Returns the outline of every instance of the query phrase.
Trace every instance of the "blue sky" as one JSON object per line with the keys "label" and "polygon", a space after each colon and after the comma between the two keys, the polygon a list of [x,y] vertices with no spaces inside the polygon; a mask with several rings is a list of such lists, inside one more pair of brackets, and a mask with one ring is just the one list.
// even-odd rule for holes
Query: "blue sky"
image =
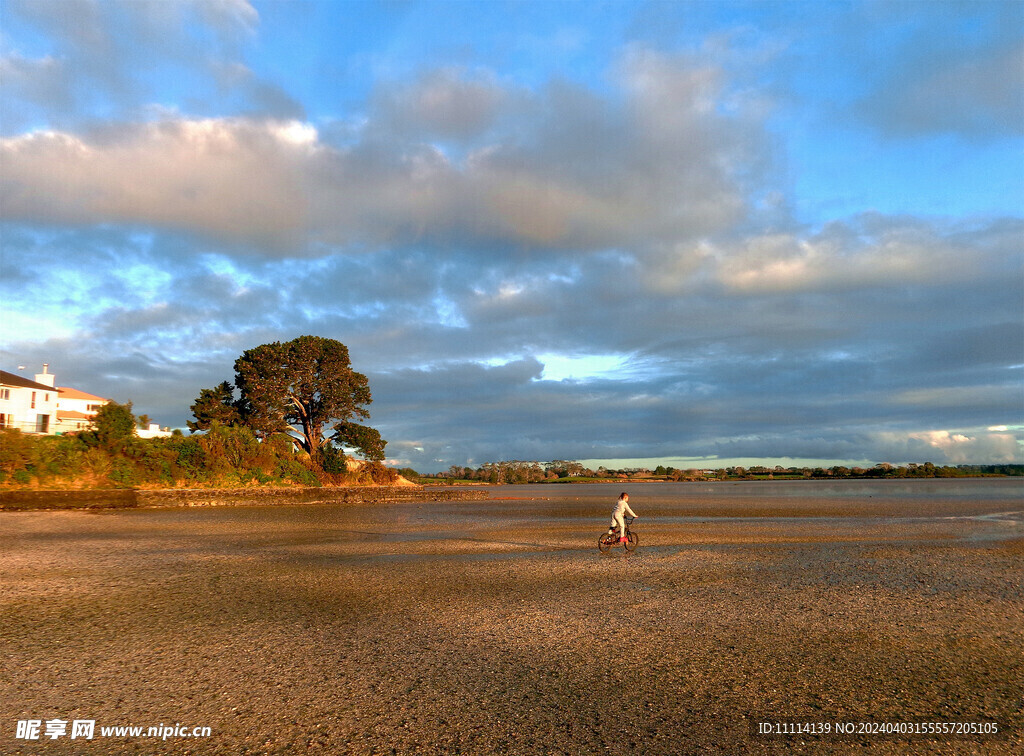
{"label": "blue sky", "polygon": [[389,441],[390,461],[428,471],[501,459],[774,461],[1020,462],[1024,437],[1024,304],[1021,241],[1024,228],[1024,4],[1016,2],[615,2],[121,2],[0,0],[2,356],[4,369],[50,363],[60,382],[127,402],[166,425],[183,426],[198,390],[231,378],[233,359],[250,346],[310,333],[344,341],[374,392],[371,421]]}

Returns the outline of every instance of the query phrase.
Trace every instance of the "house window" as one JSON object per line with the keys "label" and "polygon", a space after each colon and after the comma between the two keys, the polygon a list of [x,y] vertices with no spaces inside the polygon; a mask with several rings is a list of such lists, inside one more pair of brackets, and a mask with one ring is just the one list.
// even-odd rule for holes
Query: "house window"
{"label": "house window", "polygon": [[0,399],[5,400],[10,400],[10,389],[5,388],[0,391]]}
{"label": "house window", "polygon": [[49,430],[49,423],[50,415],[37,415],[36,428],[36,433],[46,434]]}
{"label": "house window", "polygon": [[34,390],[31,394],[31,407],[32,409],[36,408],[36,400],[37,394]]}
{"label": "house window", "polygon": [[10,416],[4,413],[0,413],[0,427],[4,428],[8,427],[9,423]]}

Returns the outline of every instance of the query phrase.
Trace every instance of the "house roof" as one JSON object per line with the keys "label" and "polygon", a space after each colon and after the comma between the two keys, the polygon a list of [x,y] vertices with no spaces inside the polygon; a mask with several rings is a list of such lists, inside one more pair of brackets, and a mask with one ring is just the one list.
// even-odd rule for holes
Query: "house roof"
{"label": "house roof", "polygon": [[64,389],[54,387],[32,381],[10,372],[0,370],[0,384],[7,386],[64,393]]}
{"label": "house roof", "polygon": [[69,399],[88,400],[106,402],[105,398],[97,396],[69,387],[59,387],[60,395],[60,399]]}
{"label": "house roof", "polygon": [[58,422],[66,420],[92,420],[93,416],[81,412],[75,411],[58,410],[57,414]]}

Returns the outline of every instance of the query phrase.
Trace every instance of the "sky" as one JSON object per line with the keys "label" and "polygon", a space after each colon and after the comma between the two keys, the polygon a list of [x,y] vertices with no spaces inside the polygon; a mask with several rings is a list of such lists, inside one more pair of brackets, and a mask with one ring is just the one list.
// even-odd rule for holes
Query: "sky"
{"label": "sky", "polygon": [[570,2],[329,2],[0,0],[0,364],[31,376],[46,362],[61,384],[125,402],[165,426],[184,427],[199,390],[233,378],[233,361],[249,347],[309,334],[340,340],[373,391],[370,422],[388,441],[388,463],[428,472],[501,460],[577,459],[610,466],[720,467],[732,464],[1020,463],[1024,455],[1024,2]]}

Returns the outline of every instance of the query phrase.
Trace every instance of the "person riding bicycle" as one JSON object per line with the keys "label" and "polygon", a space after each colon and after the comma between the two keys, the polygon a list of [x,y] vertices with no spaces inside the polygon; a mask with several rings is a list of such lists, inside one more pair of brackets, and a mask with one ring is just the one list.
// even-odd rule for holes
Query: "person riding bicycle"
{"label": "person riding bicycle", "polygon": [[638,517],[631,509],[628,503],[629,497],[627,493],[623,491],[618,499],[613,510],[611,517],[611,523],[608,533],[612,534],[618,527],[620,535],[620,542],[627,542],[624,515],[628,514],[632,518]]}

